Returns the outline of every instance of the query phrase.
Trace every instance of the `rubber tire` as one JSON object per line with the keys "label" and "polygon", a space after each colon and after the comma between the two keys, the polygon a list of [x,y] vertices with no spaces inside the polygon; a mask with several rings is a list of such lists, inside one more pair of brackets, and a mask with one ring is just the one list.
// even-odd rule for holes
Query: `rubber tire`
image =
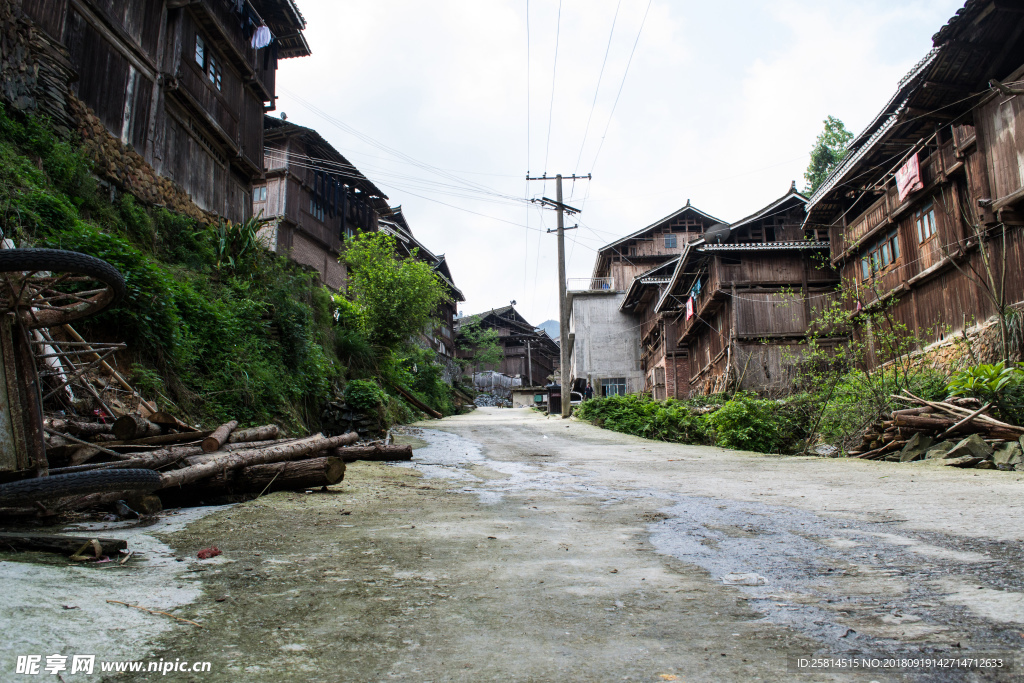
{"label": "rubber tire", "polygon": [[160,489],[161,477],[159,472],[147,469],[109,469],[65,474],[27,479],[0,485],[0,507],[34,502],[39,500],[114,491],[149,492]]}
{"label": "rubber tire", "polygon": [[122,274],[113,266],[104,260],[78,252],[57,249],[26,248],[22,249],[0,249],[0,272],[45,271],[64,273],[78,273],[91,276],[112,288],[114,292],[114,298],[107,306],[115,305],[122,300],[126,292],[126,285]]}

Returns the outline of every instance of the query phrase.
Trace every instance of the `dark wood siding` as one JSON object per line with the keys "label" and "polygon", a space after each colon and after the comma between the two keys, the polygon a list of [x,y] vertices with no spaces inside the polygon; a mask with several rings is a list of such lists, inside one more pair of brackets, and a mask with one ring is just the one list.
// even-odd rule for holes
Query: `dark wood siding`
{"label": "dark wood siding", "polygon": [[63,29],[67,0],[29,0],[22,5],[24,11],[38,26],[55,39],[60,40],[63,34]]}
{"label": "dark wood siding", "polygon": [[106,128],[116,136],[121,137],[129,75],[129,64],[75,9],[68,11],[65,32],[65,42],[69,50],[71,61],[79,74],[79,80],[71,85],[73,92],[94,110]]}

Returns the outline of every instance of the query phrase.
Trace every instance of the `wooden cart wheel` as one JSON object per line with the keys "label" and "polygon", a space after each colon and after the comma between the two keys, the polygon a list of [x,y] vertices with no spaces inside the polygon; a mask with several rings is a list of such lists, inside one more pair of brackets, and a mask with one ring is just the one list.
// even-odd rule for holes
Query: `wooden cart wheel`
{"label": "wooden cart wheel", "polygon": [[23,324],[29,329],[57,326],[94,315],[121,300],[125,293],[125,281],[118,270],[103,260],[77,252],[52,249],[0,249],[0,312],[16,311]]}

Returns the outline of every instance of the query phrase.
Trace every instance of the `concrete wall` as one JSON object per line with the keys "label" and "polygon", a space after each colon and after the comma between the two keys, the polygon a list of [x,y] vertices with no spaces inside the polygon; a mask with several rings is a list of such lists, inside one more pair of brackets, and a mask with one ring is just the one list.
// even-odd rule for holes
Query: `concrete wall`
{"label": "concrete wall", "polygon": [[575,335],[570,355],[570,361],[574,378],[588,379],[594,387],[596,396],[602,395],[599,388],[601,380],[608,378],[626,378],[626,393],[640,393],[644,387],[644,379],[640,361],[640,321],[633,316],[620,312],[619,307],[624,297],[624,292],[589,292],[572,294],[572,306],[570,318],[570,334]]}

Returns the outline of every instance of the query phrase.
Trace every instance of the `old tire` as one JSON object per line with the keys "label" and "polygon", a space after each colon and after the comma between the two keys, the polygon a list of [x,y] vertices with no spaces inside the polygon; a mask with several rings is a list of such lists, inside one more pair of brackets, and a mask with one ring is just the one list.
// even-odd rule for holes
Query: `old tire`
{"label": "old tire", "polygon": [[43,272],[71,274],[90,278],[102,284],[108,290],[93,298],[92,305],[81,305],[67,309],[63,316],[58,313],[43,314],[41,324],[29,324],[30,328],[64,323],[94,315],[121,301],[126,293],[126,283],[120,272],[112,265],[101,259],[78,252],[55,249],[26,248],[22,249],[0,249],[0,273],[33,273]]}
{"label": "old tire", "polygon": [[153,470],[143,469],[109,469],[33,478],[0,485],[0,506],[8,506],[29,503],[46,499],[115,491],[136,492],[150,492],[160,488],[161,474]]}

